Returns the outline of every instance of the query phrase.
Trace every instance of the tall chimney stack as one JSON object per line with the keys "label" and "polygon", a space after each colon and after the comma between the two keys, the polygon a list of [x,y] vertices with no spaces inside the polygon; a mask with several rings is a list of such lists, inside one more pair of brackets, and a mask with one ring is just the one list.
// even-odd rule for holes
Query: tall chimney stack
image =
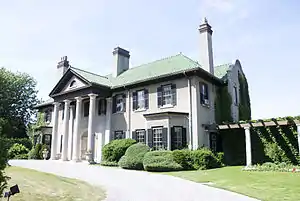
{"label": "tall chimney stack", "polygon": [[213,54],[212,41],[212,34],[213,32],[210,25],[209,25],[207,20],[205,17],[202,23],[199,27],[200,37],[200,62],[203,66],[203,70],[204,69],[212,74],[214,74]]}
{"label": "tall chimney stack", "polygon": [[115,47],[113,52],[114,60],[113,73],[113,77],[116,77],[125,71],[129,69],[129,60],[130,56],[129,51],[126,50],[119,47]]}
{"label": "tall chimney stack", "polygon": [[60,77],[62,77],[69,67],[69,61],[67,60],[67,56],[63,56],[62,58],[61,56],[61,61],[58,62],[57,66],[58,72],[59,70]]}

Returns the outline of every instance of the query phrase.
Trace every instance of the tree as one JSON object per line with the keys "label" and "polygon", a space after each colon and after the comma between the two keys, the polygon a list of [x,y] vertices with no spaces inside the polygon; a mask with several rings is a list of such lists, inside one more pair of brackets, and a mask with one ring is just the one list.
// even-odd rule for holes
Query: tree
{"label": "tree", "polygon": [[4,171],[3,171],[7,164],[7,145],[6,140],[0,137],[0,198],[3,194],[3,192],[6,187],[7,184],[7,180],[10,178],[5,175]]}
{"label": "tree", "polygon": [[0,70],[0,131],[1,129],[0,135],[8,137],[26,137],[26,125],[31,122],[31,118],[34,113],[34,106],[39,103],[37,98],[36,81],[29,75],[25,73],[14,73],[2,67]]}

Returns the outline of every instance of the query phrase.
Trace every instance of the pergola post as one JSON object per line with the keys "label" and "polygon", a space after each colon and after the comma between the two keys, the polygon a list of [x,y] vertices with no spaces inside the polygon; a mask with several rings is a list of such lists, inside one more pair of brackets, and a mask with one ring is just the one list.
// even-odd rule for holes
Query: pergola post
{"label": "pergola post", "polygon": [[252,165],[252,160],[251,145],[251,141],[250,128],[248,127],[244,127],[245,132],[245,136],[246,150],[246,166],[248,167]]}
{"label": "pergola post", "polygon": [[297,133],[298,135],[297,134],[298,138],[298,142],[299,156],[300,154],[300,124],[295,125],[297,126]]}

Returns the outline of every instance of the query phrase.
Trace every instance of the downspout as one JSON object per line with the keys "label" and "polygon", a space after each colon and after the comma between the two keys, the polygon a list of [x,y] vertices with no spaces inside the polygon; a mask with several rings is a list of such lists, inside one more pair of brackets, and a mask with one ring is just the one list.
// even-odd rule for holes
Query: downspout
{"label": "downspout", "polygon": [[184,75],[187,77],[188,81],[188,95],[189,111],[188,124],[189,130],[188,128],[189,132],[189,139],[190,139],[189,143],[189,147],[192,151],[193,144],[192,139],[193,141],[192,135],[193,137],[192,124],[192,101],[191,84],[191,80],[189,76],[188,77],[186,73],[184,70]]}
{"label": "downspout", "polygon": [[[131,102],[130,93],[130,89],[127,89],[128,105],[128,107],[127,116],[128,114],[127,119],[128,119],[127,130],[128,133],[126,137],[129,138],[131,138]],[[125,85],[124,88],[125,89],[126,89]]]}

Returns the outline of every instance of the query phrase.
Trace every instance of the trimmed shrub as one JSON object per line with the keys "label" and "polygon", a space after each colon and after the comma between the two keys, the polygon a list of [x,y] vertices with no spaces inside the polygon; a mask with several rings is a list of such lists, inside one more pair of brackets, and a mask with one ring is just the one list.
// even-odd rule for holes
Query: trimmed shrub
{"label": "trimmed shrub", "polygon": [[159,172],[174,171],[183,170],[182,166],[180,164],[176,163],[174,159],[171,151],[153,151],[146,153],[143,161],[143,165],[145,170],[148,171]]}
{"label": "trimmed shrub", "polygon": [[196,169],[208,169],[221,167],[222,165],[221,163],[211,150],[210,150],[207,148],[200,148],[200,149],[193,151],[192,152],[193,167]]}
{"label": "trimmed shrub", "polygon": [[109,166],[113,167],[118,166],[118,163],[116,162],[102,161],[101,161],[100,165],[105,166]]}
{"label": "trimmed shrub", "polygon": [[13,145],[17,143],[20,144],[24,145],[27,149],[31,150],[32,148],[32,143],[30,139],[28,138],[4,138],[5,143],[6,143],[9,148],[13,146]]}
{"label": "trimmed shrub", "polygon": [[42,150],[42,145],[40,144],[36,144],[35,147],[32,148],[28,154],[28,159],[42,159],[40,154],[41,148]]}
{"label": "trimmed shrub", "polygon": [[[17,159],[17,156],[21,155],[28,154],[29,151],[30,150],[23,145],[18,143],[15,143],[14,145],[9,148],[8,153],[8,158],[11,159]],[[25,158],[22,158],[23,156],[22,157],[20,156],[23,160]]]}
{"label": "trimmed shrub", "polygon": [[132,139],[117,139],[119,140],[114,140],[105,145],[102,150],[102,161],[110,162],[114,162],[118,163],[118,162],[120,159],[125,153],[127,149],[127,148],[136,143],[136,141]]}
{"label": "trimmed shrub", "polygon": [[184,150],[174,150],[172,153],[173,157],[175,162],[182,166],[183,169],[186,170],[190,170],[194,169],[193,164],[192,153],[193,152],[187,149],[182,149]]}
{"label": "trimmed shrub", "polygon": [[130,146],[126,151],[124,156],[122,156],[118,164],[119,164],[119,166],[125,169],[143,170],[144,169],[143,164],[143,160],[146,153],[150,151],[150,148],[146,145],[141,143],[137,143]]}

